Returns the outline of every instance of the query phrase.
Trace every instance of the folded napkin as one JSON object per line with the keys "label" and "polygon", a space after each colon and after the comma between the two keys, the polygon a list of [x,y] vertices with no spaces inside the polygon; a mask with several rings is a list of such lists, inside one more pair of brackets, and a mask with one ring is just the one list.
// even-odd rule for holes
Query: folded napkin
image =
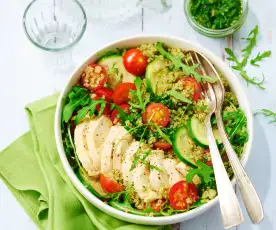
{"label": "folded napkin", "polygon": [[112,217],[98,209],[91,204],[78,192],[69,179],[64,170],[57,151],[54,136],[54,116],[58,95],[53,95],[31,104],[26,107],[26,111],[29,117],[30,131],[25,134],[15,141],[8,147],[0,153],[0,177],[39,228],[47,230],[92,230],[96,229],[105,230],[153,230],[162,229],[171,230],[172,226],[148,226],[131,224]]}

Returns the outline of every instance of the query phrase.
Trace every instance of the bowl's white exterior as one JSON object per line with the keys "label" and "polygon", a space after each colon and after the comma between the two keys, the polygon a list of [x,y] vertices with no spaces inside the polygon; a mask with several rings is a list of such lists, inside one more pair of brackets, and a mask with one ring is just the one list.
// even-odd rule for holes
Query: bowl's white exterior
{"label": "bowl's white exterior", "polygon": [[[243,109],[247,117],[247,123],[248,127],[249,139],[241,160],[242,164],[245,165],[251,152],[253,133],[253,118],[249,104],[243,89],[236,76],[226,64],[219,58],[209,51],[189,41],[179,38],[171,36],[139,36],[127,38],[114,42],[97,51],[82,64],[73,74],[62,91],[59,98],[56,110],[55,121],[55,134],[56,142],[59,154],[65,170],[70,179],[81,194],[94,205],[103,211],[119,219],[138,224],[157,225],[166,225],[184,221],[199,215],[218,203],[218,197],[199,207],[184,213],[178,214],[172,216],[152,217],[139,216],[123,212],[111,207],[100,200],[90,192],[85,187],[76,176],[68,163],[64,150],[62,142],[61,127],[60,125],[63,103],[66,97],[72,86],[76,84],[80,77],[83,70],[88,63],[96,61],[98,57],[95,54],[102,51],[111,50],[117,48],[123,48],[136,47],[144,43],[154,43],[158,41],[162,42],[171,47],[182,48],[186,50],[191,49],[200,52],[206,56],[227,79],[232,89],[237,96],[240,105]],[[233,184],[235,183],[233,179]]]}

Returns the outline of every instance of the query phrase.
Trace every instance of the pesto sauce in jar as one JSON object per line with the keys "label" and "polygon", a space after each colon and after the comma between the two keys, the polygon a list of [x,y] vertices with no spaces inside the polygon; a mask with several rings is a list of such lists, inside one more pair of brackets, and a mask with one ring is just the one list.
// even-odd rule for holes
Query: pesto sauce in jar
{"label": "pesto sauce in jar", "polygon": [[242,4],[241,0],[191,0],[190,4],[190,11],[193,18],[201,25],[207,28],[217,30],[229,28],[233,25],[238,21],[242,14]]}

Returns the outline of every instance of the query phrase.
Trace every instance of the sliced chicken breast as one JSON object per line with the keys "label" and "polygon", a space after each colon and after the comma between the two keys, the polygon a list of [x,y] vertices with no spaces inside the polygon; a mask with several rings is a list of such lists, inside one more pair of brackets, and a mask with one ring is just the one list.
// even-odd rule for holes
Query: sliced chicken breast
{"label": "sliced chicken breast", "polygon": [[164,151],[160,150],[152,150],[150,154],[147,158],[148,158],[150,164],[158,168],[163,172],[158,171],[154,169],[150,169],[149,182],[150,180],[150,186],[153,190],[158,192],[162,189],[169,187],[169,177],[165,170],[163,166],[164,155]]}
{"label": "sliced chicken breast", "polygon": [[130,171],[132,163],[134,159],[134,156],[137,151],[139,147],[139,142],[137,141],[135,141],[131,143],[129,147],[125,153],[124,162],[123,160],[122,167],[122,174],[125,185],[131,184],[132,182],[132,175],[133,171]]}
{"label": "sliced chicken breast", "polygon": [[104,143],[102,148],[101,161],[101,172],[107,176],[112,177],[113,161],[112,156],[113,158],[113,151],[116,146],[116,149],[118,145],[121,141],[125,140],[128,141],[132,139],[132,137],[131,136],[123,126],[112,126],[108,135]]}
{"label": "sliced chicken breast", "polygon": [[169,176],[169,182],[170,186],[172,186],[179,181],[184,180],[184,178],[182,174],[177,170],[176,169],[176,165],[179,163],[174,159],[165,158],[167,159],[163,160],[163,164],[164,168]]}
{"label": "sliced chicken breast", "polygon": [[149,185],[149,170],[145,164],[143,164],[139,163],[133,171],[133,177],[132,177],[135,190],[140,198],[145,202],[151,202],[157,199],[161,198],[161,196],[156,192],[151,189]]}
{"label": "sliced chicken breast", "polygon": [[74,138],[76,150],[77,155],[82,165],[85,169],[87,171],[88,175],[94,177],[99,175],[99,171],[95,168],[91,159],[89,155],[89,152],[87,144],[86,135],[89,123],[90,122],[84,122],[76,126],[74,134]]}
{"label": "sliced chicken breast", "polygon": [[89,122],[88,128],[86,136],[89,152],[90,157],[96,170],[100,171],[101,163],[101,149],[106,138],[112,126],[112,123],[110,119],[105,116],[100,116],[102,117],[97,117]]}
{"label": "sliced chicken breast", "polygon": [[120,170],[118,171],[122,172],[122,164],[123,158],[127,149],[129,148],[130,144],[131,143],[126,140],[121,140],[121,141],[117,143],[118,144],[114,147],[113,154],[113,169],[116,170]]}
{"label": "sliced chicken breast", "polygon": [[186,175],[188,170],[187,165],[182,162],[181,162],[176,165],[176,169],[184,176],[185,179],[186,177]]}

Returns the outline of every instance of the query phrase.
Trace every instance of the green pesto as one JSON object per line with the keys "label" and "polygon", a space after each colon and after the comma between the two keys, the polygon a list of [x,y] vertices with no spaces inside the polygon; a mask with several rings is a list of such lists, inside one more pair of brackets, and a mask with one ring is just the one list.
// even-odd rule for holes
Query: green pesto
{"label": "green pesto", "polygon": [[207,28],[216,30],[225,29],[230,27],[236,23],[239,19],[242,13],[242,5],[241,0],[191,0],[190,10],[191,14],[196,21],[203,26]]}

